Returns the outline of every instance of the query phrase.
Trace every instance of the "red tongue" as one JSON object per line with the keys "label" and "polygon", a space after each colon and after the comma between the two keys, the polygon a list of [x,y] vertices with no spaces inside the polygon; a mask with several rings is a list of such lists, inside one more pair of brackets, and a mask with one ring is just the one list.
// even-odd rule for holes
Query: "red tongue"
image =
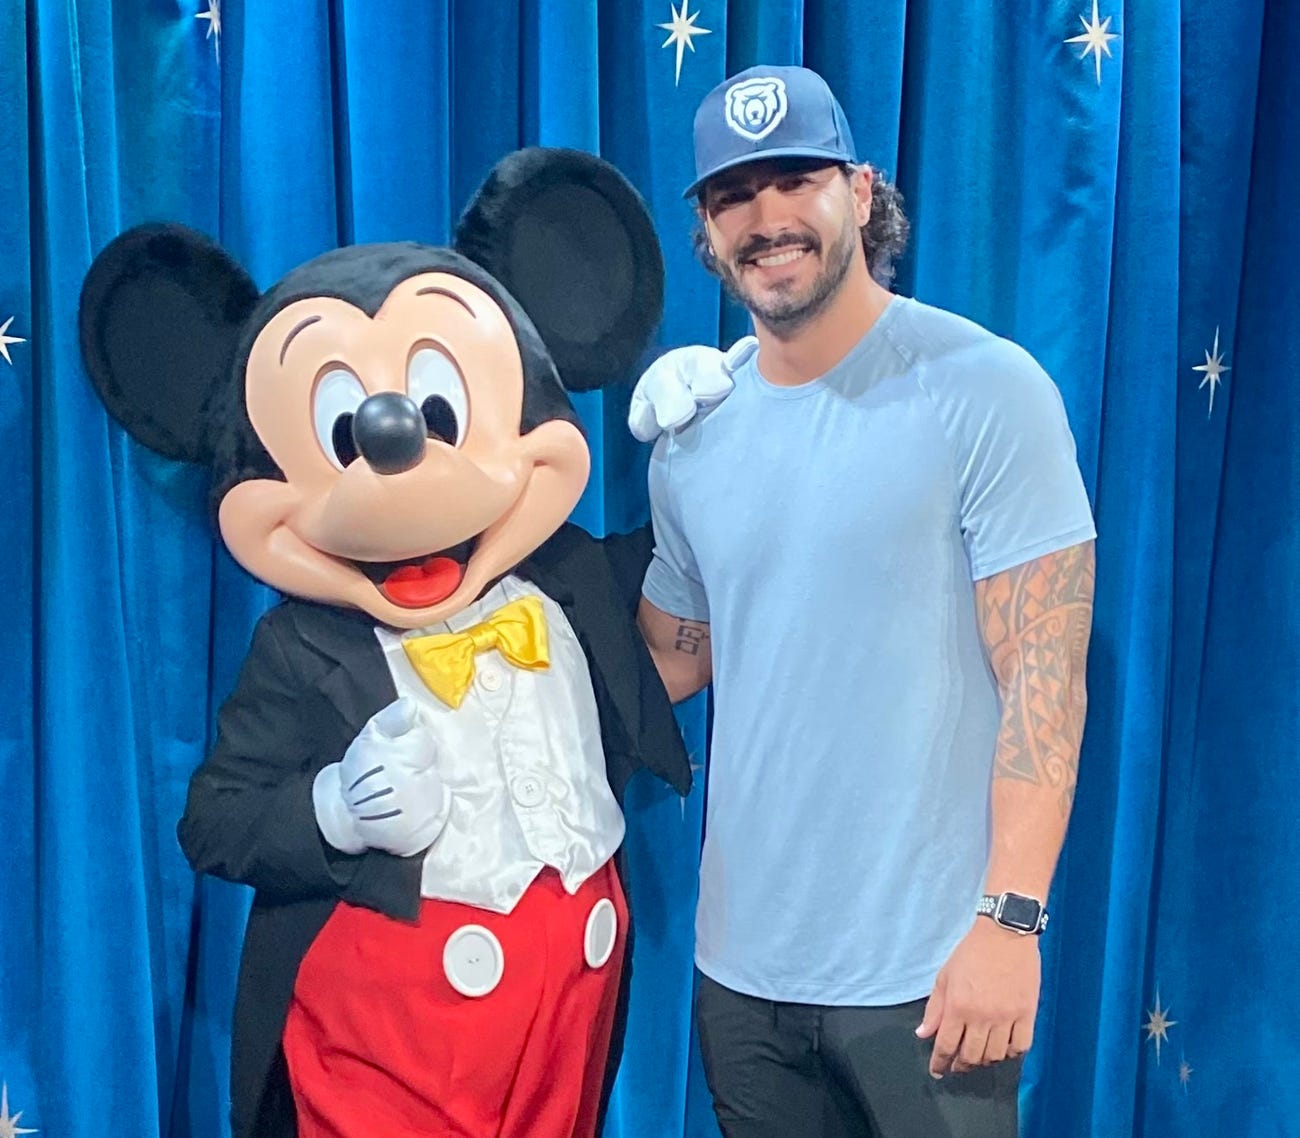
{"label": "red tongue", "polygon": [[463,567],[453,559],[436,555],[418,566],[410,565],[397,569],[384,580],[381,589],[385,596],[394,603],[403,607],[418,608],[436,604],[450,596],[460,584],[463,573]]}

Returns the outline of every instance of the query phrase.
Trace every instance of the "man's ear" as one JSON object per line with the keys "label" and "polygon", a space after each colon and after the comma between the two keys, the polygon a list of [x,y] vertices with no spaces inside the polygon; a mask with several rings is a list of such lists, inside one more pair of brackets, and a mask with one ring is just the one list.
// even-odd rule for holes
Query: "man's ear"
{"label": "man's ear", "polygon": [[566,389],[588,391],[627,378],[652,338],[662,316],[664,275],[662,252],[648,210],[637,192],[612,165],[590,154],[565,149],[529,148],[509,154],[493,169],[459,221],[454,247],[493,275],[521,305],[541,335]]}
{"label": "man's ear", "polygon": [[873,171],[871,165],[863,164],[854,167],[850,176],[850,187],[854,195],[856,219],[860,228],[869,221],[874,185]]}
{"label": "man's ear", "polygon": [[157,224],[132,228],[109,243],[93,261],[80,294],[79,323],[81,353],[88,375],[109,413],[141,444],[166,457],[207,464],[211,462],[213,424],[208,413],[214,394],[231,382],[230,371],[243,327],[258,299],[258,291],[248,274],[220,247],[200,233],[179,225]]}

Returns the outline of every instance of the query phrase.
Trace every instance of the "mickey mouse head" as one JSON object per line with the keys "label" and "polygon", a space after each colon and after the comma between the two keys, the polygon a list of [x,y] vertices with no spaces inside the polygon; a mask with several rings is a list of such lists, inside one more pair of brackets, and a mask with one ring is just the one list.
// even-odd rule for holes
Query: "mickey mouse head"
{"label": "mickey mouse head", "polygon": [[178,225],[145,225],[119,236],[94,260],[83,289],[80,313],[81,348],[90,378],[109,412],[141,443],[158,453],[211,467],[220,533],[236,559],[254,576],[288,594],[365,611],[381,622],[410,629],[444,619],[467,605],[563,525],[586,485],[591,457],[565,390],[591,390],[626,377],[648,343],[662,314],[663,260],[650,217],[636,192],[610,164],[581,152],[534,148],[509,154],[491,172],[459,223],[453,249],[401,243],[346,247],[306,262],[261,296],[244,269],[207,237]]}

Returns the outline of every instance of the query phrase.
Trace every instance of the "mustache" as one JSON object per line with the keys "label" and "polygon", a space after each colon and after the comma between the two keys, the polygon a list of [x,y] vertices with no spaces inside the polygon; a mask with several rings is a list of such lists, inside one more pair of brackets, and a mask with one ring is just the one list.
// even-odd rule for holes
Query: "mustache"
{"label": "mustache", "polygon": [[755,236],[740,249],[735,256],[736,263],[740,264],[785,249],[794,248],[805,249],[818,254],[821,249],[820,242],[814,234],[801,235],[791,234],[782,234],[774,238]]}

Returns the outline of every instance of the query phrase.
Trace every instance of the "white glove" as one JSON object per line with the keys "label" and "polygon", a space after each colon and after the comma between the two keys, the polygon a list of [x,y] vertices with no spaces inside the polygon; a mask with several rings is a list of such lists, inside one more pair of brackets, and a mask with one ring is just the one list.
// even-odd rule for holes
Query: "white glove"
{"label": "white glove", "polygon": [[439,835],[450,814],[451,794],[434,768],[438,746],[429,728],[420,718],[416,701],[403,696],[374,715],[350,744],[342,761],[322,768],[313,784],[313,801],[318,825],[327,842],[342,852],[355,854],[371,847],[406,857],[426,850]]}
{"label": "white glove", "polygon": [[725,353],[711,347],[696,345],[673,349],[654,361],[637,382],[631,397],[628,418],[629,430],[639,441],[652,442],[664,430],[674,431],[689,424],[700,411],[721,403],[733,389],[732,373],[757,349],[757,339],[751,336],[742,338]]}

